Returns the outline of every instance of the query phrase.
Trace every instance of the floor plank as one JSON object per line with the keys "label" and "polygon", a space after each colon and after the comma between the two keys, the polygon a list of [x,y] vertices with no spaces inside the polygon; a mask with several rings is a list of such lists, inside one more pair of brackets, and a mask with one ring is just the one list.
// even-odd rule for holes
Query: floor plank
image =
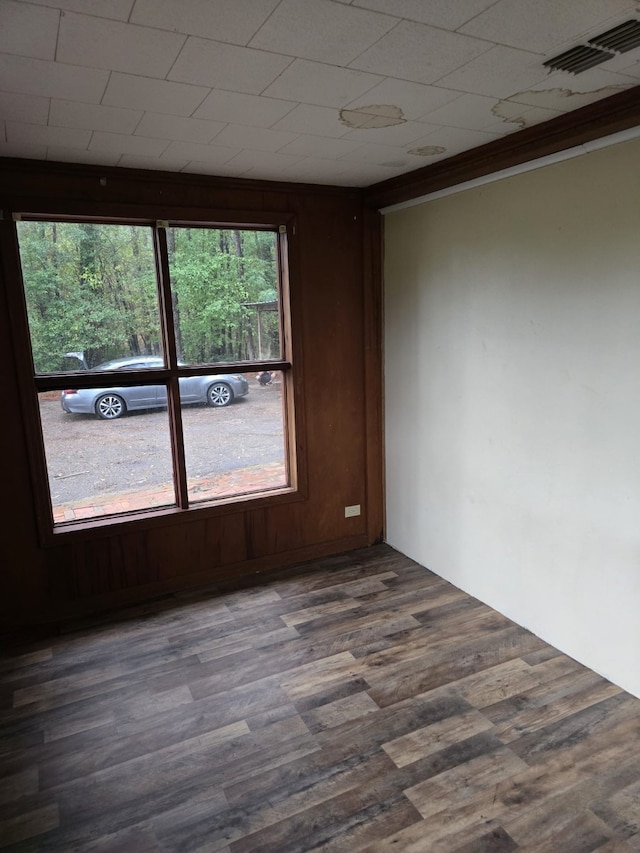
{"label": "floor plank", "polygon": [[233,853],[389,853],[507,853],[518,850],[540,853],[640,853],[640,701],[387,546],[377,546],[283,570],[260,584],[194,590],[62,626],[56,636],[5,644],[0,669],[0,849],[19,853],[46,851]]}

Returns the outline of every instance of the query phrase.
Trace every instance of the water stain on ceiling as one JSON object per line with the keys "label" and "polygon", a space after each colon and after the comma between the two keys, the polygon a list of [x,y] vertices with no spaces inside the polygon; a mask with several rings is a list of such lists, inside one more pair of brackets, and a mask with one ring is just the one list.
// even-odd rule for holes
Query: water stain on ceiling
{"label": "water stain on ceiling", "polygon": [[[552,111],[567,112],[567,100],[575,99],[575,105],[568,105],[569,110],[580,107],[594,100],[594,96],[601,97],[607,97],[629,87],[617,85],[603,87],[597,90],[587,91],[575,91],[568,88],[557,88],[534,90],[519,92],[505,99],[496,102],[491,111],[493,115],[507,123],[515,123],[522,129],[540,122],[535,115],[534,111],[539,108]],[[528,112],[532,113],[531,117],[526,117]]]}
{"label": "water stain on ceiling", "polygon": [[424,146],[417,148],[409,150],[409,153],[415,155],[425,157],[429,157],[436,156],[442,154],[446,152],[446,148],[442,146],[432,145],[434,146]]}
{"label": "water stain on ceiling", "polygon": [[[505,123],[515,125],[521,129],[540,123],[542,113],[546,113],[546,117],[556,112],[560,114],[567,111],[567,101],[575,103],[569,105],[568,110],[575,109],[598,98],[604,98],[628,87],[619,85],[603,87],[594,91],[580,91],[562,87],[518,92],[507,98],[497,101],[491,109],[491,114]],[[403,124],[407,121],[401,108],[393,104],[372,104],[353,108],[342,108],[339,113],[339,121],[348,128],[361,130],[386,128]],[[425,158],[438,157],[446,153],[447,147],[435,144],[408,149],[408,154]],[[406,165],[404,161],[394,161],[379,165],[398,167]]]}
{"label": "water stain on ceiling", "polygon": [[387,104],[374,104],[351,109],[341,109],[339,116],[341,122],[348,127],[354,129],[369,129],[389,127],[406,123],[403,112],[398,106]]}

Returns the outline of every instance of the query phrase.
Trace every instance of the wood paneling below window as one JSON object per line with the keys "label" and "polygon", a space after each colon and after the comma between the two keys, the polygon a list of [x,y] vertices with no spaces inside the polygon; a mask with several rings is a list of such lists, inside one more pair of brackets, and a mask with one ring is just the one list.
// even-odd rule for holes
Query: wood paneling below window
{"label": "wood paneling below window", "polygon": [[[19,403],[20,393],[30,399],[34,391],[27,379],[30,369],[21,363],[25,351],[10,320],[8,293],[16,293],[15,268],[5,257],[0,313],[0,356],[2,360],[4,415],[0,422],[3,481],[0,595],[5,626],[32,624],[124,601],[143,600],[187,585],[214,582],[369,544],[380,538],[382,518],[381,419],[370,415],[380,412],[380,302],[380,219],[365,215],[359,191],[239,181],[4,160],[0,161],[1,203],[6,228],[12,211],[75,215],[132,216],[168,218],[188,217],[189,211],[232,222],[237,211],[276,212],[295,217],[296,246],[291,259],[291,290],[297,402],[295,415],[303,480],[299,494],[283,501],[263,499],[232,504],[210,513],[204,510],[108,527],[84,537],[59,537],[53,545],[42,542],[37,529],[29,429]],[[361,504],[362,515],[345,519],[344,506]]]}

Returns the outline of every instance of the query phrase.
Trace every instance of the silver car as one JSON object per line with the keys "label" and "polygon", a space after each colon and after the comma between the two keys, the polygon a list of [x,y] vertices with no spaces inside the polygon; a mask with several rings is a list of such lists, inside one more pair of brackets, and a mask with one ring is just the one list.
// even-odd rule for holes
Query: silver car
{"label": "silver car", "polygon": [[[125,387],[109,387],[93,389],[69,389],[61,392],[61,408],[68,413],[96,414],[99,418],[108,420],[120,418],[128,411],[167,407],[167,390],[163,384]],[[181,403],[203,403],[217,407],[228,406],[234,399],[247,395],[249,388],[246,378],[239,374],[222,374],[179,378]],[[165,365],[160,357],[144,356],[117,359],[103,363],[92,369],[99,371],[132,370],[147,368],[161,368]]]}

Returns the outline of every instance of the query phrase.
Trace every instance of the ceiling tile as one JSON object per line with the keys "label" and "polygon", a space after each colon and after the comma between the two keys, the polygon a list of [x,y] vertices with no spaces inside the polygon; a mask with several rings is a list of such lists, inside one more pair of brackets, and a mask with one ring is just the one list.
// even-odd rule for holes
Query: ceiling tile
{"label": "ceiling tile", "polygon": [[542,66],[542,58],[536,54],[510,48],[498,46],[493,48],[454,72],[438,80],[438,85],[463,92],[499,98],[507,98],[515,92],[531,87],[547,77],[549,72]]}
{"label": "ceiling tile", "polygon": [[322,106],[342,107],[368,90],[381,81],[379,76],[300,59],[293,62],[264,93],[268,96]]}
{"label": "ceiling tile", "polygon": [[256,151],[276,151],[296,139],[296,134],[289,132],[272,130],[261,128],[252,128],[245,126],[229,124],[215,137],[215,144],[219,145]]}
{"label": "ceiling tile", "polygon": [[119,164],[120,154],[116,154],[93,151],[74,149],[65,147],[48,146],[46,160],[53,162],[61,162],[82,163],[103,166],[115,166]]}
{"label": "ceiling tile", "polygon": [[211,119],[224,122],[249,125],[256,127],[270,127],[286,115],[297,105],[293,102],[269,98],[262,96],[251,95],[214,89],[193,114],[193,118],[206,119]]}
{"label": "ceiling tile", "polygon": [[153,27],[239,45],[246,45],[277,6],[280,0],[182,0],[178,3],[174,0],[137,0],[130,19],[132,23],[144,24]]}
{"label": "ceiling tile", "polygon": [[16,122],[6,122],[7,142],[14,144],[41,144],[82,149],[86,149],[91,138],[91,131],[73,128],[65,128],[36,125]]}
{"label": "ceiling tile", "polygon": [[350,67],[388,76],[426,84],[430,83],[487,51],[490,46],[487,42],[415,23],[402,22],[376,44],[351,63]]}
{"label": "ceiling tile", "polygon": [[526,90],[520,91],[511,96],[508,100],[518,103],[566,112],[585,106],[603,97],[609,96],[633,86],[634,80],[607,71],[601,66],[589,70],[579,75],[574,75],[564,72],[557,72],[546,77],[544,81]]}
{"label": "ceiling tile", "polygon": [[67,13],[61,19],[57,56],[60,61],[72,64],[112,70],[154,77],[165,77],[185,42],[185,36],[154,29],[106,20],[90,16]]}
{"label": "ceiling tile", "polygon": [[334,159],[327,159],[315,157],[308,157],[287,168],[283,173],[283,179],[289,181],[330,185],[343,185],[349,182],[348,173],[349,175],[350,164],[338,162]]}
{"label": "ceiling tile", "polygon": [[9,143],[0,140],[0,157],[20,158],[44,160],[46,157],[47,149],[45,145],[29,145]]}
{"label": "ceiling tile", "polygon": [[95,15],[102,18],[107,18],[124,21],[128,20],[134,1],[135,0],[28,0],[32,5],[51,6],[61,9],[74,12],[79,12],[90,15]]}
{"label": "ceiling tile", "polygon": [[378,144],[396,146],[405,146],[420,138],[425,135],[426,127],[424,123],[412,122],[406,122],[402,124],[388,127],[378,128],[356,129],[350,131],[344,139],[358,141],[362,143],[372,142]]}
{"label": "ceiling tile", "polygon": [[132,133],[135,129],[143,115],[142,111],[129,110],[100,105],[82,104],[77,102],[53,99],[51,103],[51,109],[48,123],[53,126],[76,128],[82,128],[90,130],[102,130],[120,133]]}
{"label": "ceiling tile", "polygon": [[637,85],[640,78],[640,61],[636,61],[636,62],[628,66],[622,71],[622,69],[620,73],[630,77],[633,85]]}
{"label": "ceiling tile", "polygon": [[454,30],[497,1],[495,0],[437,0],[430,0],[426,2],[422,0],[354,0],[353,5],[368,9],[389,13],[410,20],[446,29]]}
{"label": "ceiling tile", "polygon": [[169,143],[165,140],[155,139],[100,131],[94,133],[88,148],[93,151],[100,151],[123,154],[138,154],[148,156],[159,156],[167,147]]}
{"label": "ceiling tile", "polygon": [[3,0],[0,4],[0,52],[50,60],[54,60],[60,15],[59,10],[33,6],[8,0]]}
{"label": "ceiling tile", "polygon": [[81,68],[60,63],[14,56],[0,55],[0,78],[4,91],[98,103],[102,97],[109,75],[107,71],[102,70]]}
{"label": "ceiling tile", "polygon": [[3,119],[24,122],[32,124],[47,124],[49,114],[50,102],[49,98],[0,92],[0,115]]}
{"label": "ceiling tile", "polygon": [[397,23],[399,19],[347,6],[339,6],[329,0],[282,0],[279,6],[250,42],[252,46],[285,54],[338,65],[346,65],[385,34]]}
{"label": "ceiling tile", "polygon": [[466,150],[483,145],[496,139],[503,135],[488,132],[448,127],[444,127],[426,134],[424,138],[416,141],[409,149],[409,153],[424,148],[440,147],[444,148],[443,156],[449,157]]}
{"label": "ceiling tile", "polygon": [[199,38],[190,37],[168,76],[173,80],[252,94],[258,94],[290,64],[292,59],[263,51],[214,42]]}
{"label": "ceiling tile", "polygon": [[154,112],[180,116],[190,116],[203,101],[210,90],[210,88],[153,79],[134,75],[112,73],[102,102],[108,105],[134,109],[147,110]]}
{"label": "ceiling tile", "polygon": [[174,141],[169,146],[165,152],[165,157],[183,159],[189,161],[196,160],[202,162],[221,165],[225,163],[238,153],[238,149],[231,148],[213,145],[208,145],[178,141]]}
{"label": "ceiling tile", "polygon": [[495,107],[496,115],[500,116],[507,126],[512,125],[514,130],[521,128],[528,127],[556,117],[561,114],[557,111],[536,107],[531,107],[508,100],[498,101]]}
{"label": "ceiling tile", "polygon": [[225,122],[218,122],[171,116],[155,113],[147,113],[135,130],[135,134],[148,137],[208,144],[225,126]]}
{"label": "ceiling tile", "polygon": [[500,0],[468,23],[461,27],[462,32],[509,46],[551,55],[552,50],[568,41],[579,43],[581,36],[595,28],[607,29],[634,9],[635,4],[627,0],[581,0],[575,3],[564,0]]}
{"label": "ceiling tile", "polygon": [[189,162],[185,159],[167,157],[146,157],[138,155],[124,154],[119,159],[118,166],[125,168],[143,169],[152,170],[164,170],[178,172],[182,170]]}
{"label": "ceiling tile", "polygon": [[432,165],[437,162],[447,158],[452,155],[442,146],[433,145],[422,148],[409,149],[412,156],[410,169],[407,171]]}
{"label": "ceiling tile", "polygon": [[321,158],[325,160],[336,159],[347,153],[357,150],[361,143],[343,139],[329,138],[307,135],[301,135],[282,149],[282,153],[300,155],[309,158]]}
{"label": "ceiling tile", "polygon": [[640,48],[616,56],[602,65],[601,69],[635,78],[640,77]]}
{"label": "ceiling tile", "polygon": [[272,179],[275,174],[293,165],[302,159],[301,156],[272,152],[241,151],[227,164],[233,168],[240,168],[250,170],[251,177],[263,177],[266,179]]}
{"label": "ceiling tile", "polygon": [[368,143],[360,146],[356,152],[345,154],[342,159],[347,160],[356,160],[366,163],[370,163],[387,168],[403,168],[409,165],[409,159],[405,151],[402,147],[389,146],[372,143]]}
{"label": "ceiling tile", "polygon": [[410,120],[418,118],[431,110],[436,109],[460,97],[460,93],[427,85],[389,78],[387,78],[365,94],[347,105],[349,109],[376,104],[394,105],[401,109],[405,119]]}
{"label": "ceiling tile", "polygon": [[454,101],[437,110],[431,112],[424,118],[427,123],[466,129],[493,130],[500,132],[503,128],[504,119],[496,115],[493,111],[497,103],[496,98],[472,94],[464,94]]}
{"label": "ceiling tile", "polygon": [[572,83],[574,91],[584,91],[591,90],[592,102],[617,91],[623,91],[636,85],[635,80],[622,74],[618,74],[608,70],[606,65],[592,68],[578,76],[576,85],[576,75],[569,75],[568,73],[558,72],[550,75],[545,79],[545,83],[552,82],[563,82],[565,86]]}
{"label": "ceiling tile", "polygon": [[241,177],[247,171],[247,167],[233,166],[227,163],[221,164],[216,164],[212,162],[192,160],[188,163],[182,171],[188,173],[207,175],[235,177]]}
{"label": "ceiling tile", "polygon": [[265,181],[272,181],[277,182],[290,179],[282,176],[286,173],[281,164],[272,166],[259,163],[247,169],[245,169],[238,175],[244,179],[248,180]]}
{"label": "ceiling tile", "polygon": [[274,129],[291,131],[301,133],[316,134],[320,136],[337,138],[345,136],[349,129],[339,120],[339,110],[335,108],[302,104],[297,106],[275,125]]}
{"label": "ceiling tile", "polygon": [[411,158],[411,161],[408,160],[406,165],[391,168],[379,166],[374,163],[352,161],[354,162],[349,162],[349,168],[339,175],[336,184],[344,186],[361,187],[365,187],[378,182],[383,181],[423,164],[419,163],[411,166],[409,163],[418,158]]}

